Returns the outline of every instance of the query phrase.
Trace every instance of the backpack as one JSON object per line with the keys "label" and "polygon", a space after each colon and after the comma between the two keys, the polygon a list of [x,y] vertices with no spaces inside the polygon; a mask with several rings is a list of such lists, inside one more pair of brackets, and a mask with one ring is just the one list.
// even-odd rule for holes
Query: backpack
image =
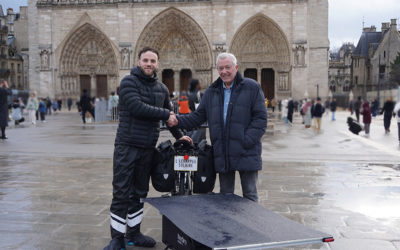
{"label": "backpack", "polygon": [[198,145],[198,170],[194,173],[193,182],[193,193],[208,193],[213,191],[215,184],[216,178],[216,174],[214,166],[213,150],[212,146],[208,145],[206,140],[202,140]]}
{"label": "backpack", "polygon": [[172,141],[168,140],[159,144],[155,151],[154,159],[152,168],[151,173],[151,181],[153,186],[157,191],[162,192],[171,192],[174,188],[175,182],[174,163],[174,159],[175,151],[172,146]]}

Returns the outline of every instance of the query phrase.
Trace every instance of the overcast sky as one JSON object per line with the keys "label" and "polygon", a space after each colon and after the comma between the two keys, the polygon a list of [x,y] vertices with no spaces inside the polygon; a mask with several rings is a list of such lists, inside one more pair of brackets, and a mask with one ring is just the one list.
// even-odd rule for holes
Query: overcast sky
{"label": "overcast sky", "polygon": [[[392,18],[397,19],[398,28],[400,25],[400,0],[329,0],[329,36],[331,48],[339,48],[343,42],[353,42],[356,46],[362,31],[363,23],[366,28],[374,24],[377,28],[377,31],[380,31],[382,22],[389,22]],[[10,7],[19,13],[19,6],[23,5],[27,6],[27,0],[0,0],[0,4],[2,5],[4,12]]]}

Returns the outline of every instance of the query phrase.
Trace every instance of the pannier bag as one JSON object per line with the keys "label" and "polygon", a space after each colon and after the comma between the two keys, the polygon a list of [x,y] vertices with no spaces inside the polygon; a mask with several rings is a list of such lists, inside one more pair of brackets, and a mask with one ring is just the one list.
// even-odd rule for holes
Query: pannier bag
{"label": "pannier bag", "polygon": [[175,152],[173,148],[170,140],[160,143],[158,146],[155,153],[154,162],[151,173],[151,178],[152,184],[155,189],[160,192],[171,192],[174,188],[175,181],[174,166],[174,158]]}
{"label": "pannier bag", "polygon": [[216,179],[216,174],[214,166],[213,153],[213,147],[207,144],[206,140],[202,140],[198,145],[198,171],[194,172],[193,183],[193,193],[205,193],[212,192],[214,188]]}

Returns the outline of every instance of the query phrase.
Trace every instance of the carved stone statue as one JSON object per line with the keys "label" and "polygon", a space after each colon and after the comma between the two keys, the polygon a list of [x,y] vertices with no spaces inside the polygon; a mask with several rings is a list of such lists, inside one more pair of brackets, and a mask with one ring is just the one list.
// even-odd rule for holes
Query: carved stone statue
{"label": "carved stone statue", "polygon": [[49,65],[49,60],[48,51],[44,50],[43,52],[42,50],[41,57],[41,69],[45,70],[48,69]]}

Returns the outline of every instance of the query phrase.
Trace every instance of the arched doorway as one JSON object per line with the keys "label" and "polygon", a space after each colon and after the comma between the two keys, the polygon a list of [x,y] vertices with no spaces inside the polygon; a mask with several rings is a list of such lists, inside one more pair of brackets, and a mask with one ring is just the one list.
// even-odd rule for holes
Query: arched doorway
{"label": "arched doorway", "polygon": [[[160,72],[170,72],[163,75],[164,83],[168,86],[170,91],[177,93],[182,90],[186,90],[191,77],[199,79],[202,84],[209,85],[212,79],[212,57],[210,45],[201,27],[187,14],[175,8],[168,8],[153,18],[146,26],[139,37],[136,47],[136,56],[141,48],[148,46],[155,48],[160,52]],[[172,89],[171,85],[171,79],[175,81]]]}
{"label": "arched doorway", "polygon": [[88,23],[81,26],[71,33],[70,37],[67,38],[62,49],[60,60],[59,87],[56,88],[56,96],[63,98],[76,98],[80,96],[83,89],[87,89],[92,96],[106,99],[111,92],[116,90],[118,71],[118,67],[117,58],[112,47],[111,43],[105,35],[96,27]]}
{"label": "arched doorway", "polygon": [[285,35],[274,21],[263,15],[259,14],[251,18],[240,27],[233,38],[230,50],[238,59],[239,70],[245,73],[244,75],[257,81],[261,84],[265,97],[270,99],[289,94],[291,89],[289,83],[290,59],[289,44]]}

